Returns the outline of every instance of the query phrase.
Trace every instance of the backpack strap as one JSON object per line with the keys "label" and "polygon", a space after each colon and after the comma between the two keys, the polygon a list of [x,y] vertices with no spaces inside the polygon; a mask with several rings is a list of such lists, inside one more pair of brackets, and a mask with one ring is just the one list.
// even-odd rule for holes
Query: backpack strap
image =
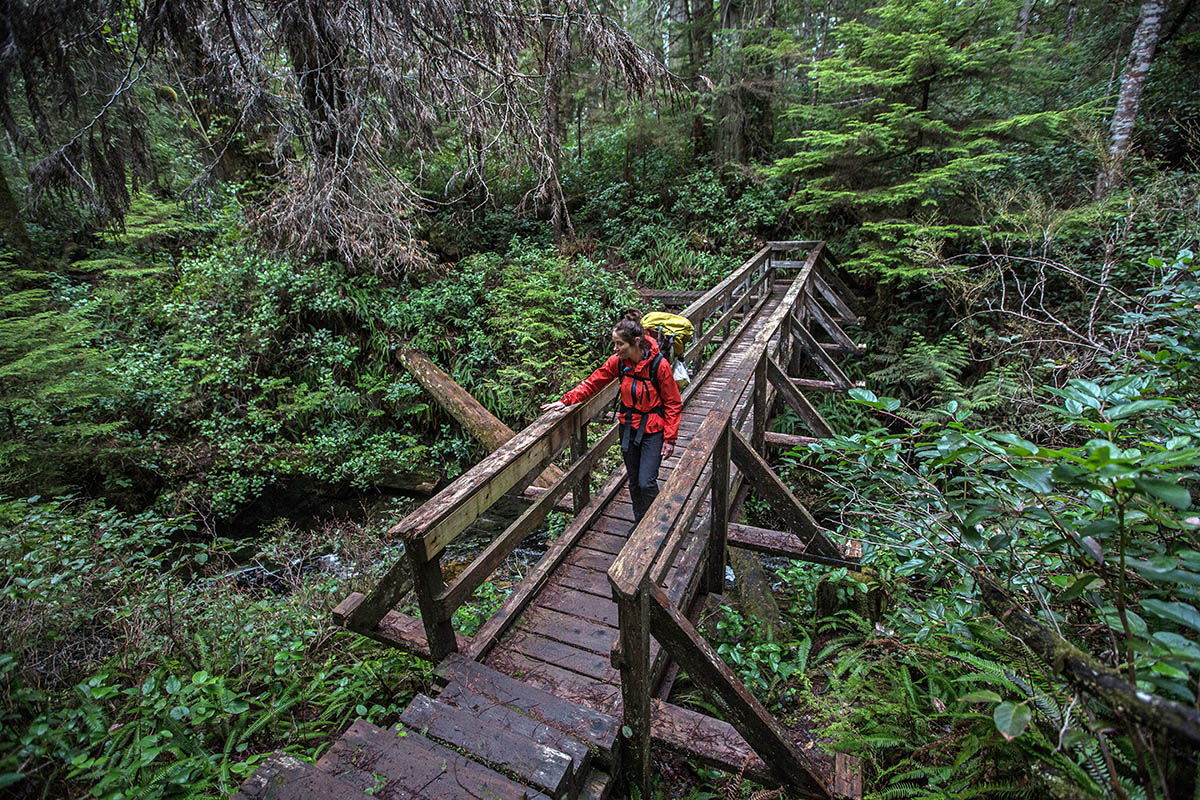
{"label": "backpack strap", "polygon": [[[625,416],[625,422],[620,425],[620,438],[622,451],[628,450],[631,444],[640,447],[646,430],[648,418],[652,414],[656,414],[665,419],[665,408],[661,401],[661,394],[658,371],[664,357],[661,351],[650,361],[650,379],[660,400],[659,405],[644,412],[636,410],[633,406],[625,404],[619,387],[618,392],[618,401],[621,411]],[[635,375],[630,395],[636,404],[637,397],[637,383],[639,379]],[[619,363],[619,376],[622,382],[628,370],[622,359]],[[633,414],[641,414],[641,419],[635,434],[632,422]]]}

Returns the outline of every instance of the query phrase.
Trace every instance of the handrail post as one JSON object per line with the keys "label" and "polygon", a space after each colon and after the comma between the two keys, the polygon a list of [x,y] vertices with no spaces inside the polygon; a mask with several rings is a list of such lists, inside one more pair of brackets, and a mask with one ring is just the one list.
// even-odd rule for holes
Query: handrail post
{"label": "handrail post", "polygon": [[620,632],[620,666],[624,724],[628,729],[626,756],[629,760],[629,767],[625,772],[639,789],[643,798],[651,798],[651,741],[650,718],[651,711],[649,594],[644,582],[631,597],[618,591],[614,592],[617,601]]}
{"label": "handrail post", "polygon": [[705,583],[707,592],[711,594],[723,594],[725,584],[726,550],[729,516],[729,498],[731,463],[731,432],[732,418],[725,423],[713,452],[710,526]]}
{"label": "handrail post", "polygon": [[[591,469],[585,471],[576,484],[571,487],[573,512],[577,517],[591,499]],[[588,452],[587,435],[589,420],[585,418],[581,418],[576,429],[572,432],[570,440],[570,459],[572,463],[583,457]]]}
{"label": "handrail post", "polygon": [[451,620],[452,616],[445,613],[437,598],[445,589],[445,585],[440,567],[441,551],[428,559],[423,558],[415,547],[406,545],[406,553],[411,564],[414,582],[414,591],[421,614],[432,663],[439,664],[449,653],[457,651],[457,643]]}
{"label": "handrail post", "polygon": [[762,453],[765,446],[766,418],[769,410],[767,406],[767,361],[768,355],[765,349],[755,367],[753,394],[753,424],[751,438],[751,444],[756,451]]}

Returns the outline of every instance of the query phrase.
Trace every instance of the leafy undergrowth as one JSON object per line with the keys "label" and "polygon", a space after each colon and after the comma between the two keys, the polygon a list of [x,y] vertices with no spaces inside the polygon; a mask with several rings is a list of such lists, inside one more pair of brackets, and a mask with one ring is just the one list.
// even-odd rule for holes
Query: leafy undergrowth
{"label": "leafy undergrowth", "polygon": [[[796,733],[797,740],[857,755],[863,762],[867,798],[1068,797],[1188,797],[1196,779],[1189,744],[1077,689],[1006,630],[979,590],[984,579],[1000,584],[1026,612],[1120,674],[1144,698],[1153,695],[1195,708],[1200,675],[1200,516],[1194,503],[1200,466],[1200,421],[1195,397],[1200,330],[1193,310],[1200,299],[1200,272],[1187,251],[1166,267],[1163,280],[1143,290],[1144,303],[1135,315],[1121,314],[1109,323],[1140,351],[1137,360],[1102,363],[1107,375],[1040,386],[1034,391],[1040,414],[1027,431],[981,426],[980,409],[947,399],[918,428],[895,425],[901,402],[863,390],[851,391],[851,402],[891,423],[784,453],[783,476],[837,534],[864,543],[861,570],[835,570],[796,562],[775,572],[785,633],[773,641],[757,622],[730,608],[709,619],[710,638],[749,687]],[[677,700],[720,715],[702,693],[685,685]],[[750,499],[750,512],[769,515],[769,509]]]}
{"label": "leafy undergrowth", "polygon": [[413,694],[428,687],[429,673],[424,662],[331,626],[330,608],[351,591],[364,591],[398,553],[380,550],[378,522],[364,526],[344,522],[307,534],[282,526],[263,539],[250,558],[234,564],[232,543],[191,544],[194,525],[189,518],[167,518],[148,512],[132,516],[79,500],[9,500],[0,505],[0,552],[7,577],[0,600],[0,753],[0,781],[14,797],[91,796],[113,799],[227,795],[270,752],[283,751],[311,759],[356,716],[381,725],[392,725]]}

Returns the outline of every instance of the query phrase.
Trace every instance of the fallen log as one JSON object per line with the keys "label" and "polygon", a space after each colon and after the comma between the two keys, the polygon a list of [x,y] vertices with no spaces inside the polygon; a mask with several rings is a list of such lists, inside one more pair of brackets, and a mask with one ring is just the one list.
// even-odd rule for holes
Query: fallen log
{"label": "fallen log", "polygon": [[975,577],[988,610],[1003,624],[1008,631],[1075,687],[1095,697],[1119,714],[1126,715],[1151,728],[1163,728],[1178,736],[1200,743],[1200,712],[1181,704],[1141,690],[1131,684],[1117,671],[1095,659],[1025,612],[1004,589],[977,570]]}
{"label": "fallen log", "polygon": [[[397,351],[397,358],[416,380],[458,424],[490,451],[496,450],[515,436],[515,432],[490,412],[421,351],[408,348],[402,348]],[[562,476],[562,471],[552,464],[546,467],[534,482],[535,487],[549,488]]]}

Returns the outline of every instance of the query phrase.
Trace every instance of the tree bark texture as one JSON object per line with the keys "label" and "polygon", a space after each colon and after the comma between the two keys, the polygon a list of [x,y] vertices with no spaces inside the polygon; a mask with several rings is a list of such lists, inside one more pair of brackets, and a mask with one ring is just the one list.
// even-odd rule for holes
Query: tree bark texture
{"label": "tree bark texture", "polygon": [[1140,101],[1152,63],[1159,37],[1166,5],[1165,0],[1145,0],[1141,7],[1139,22],[1133,38],[1128,59],[1110,128],[1111,135],[1108,156],[1096,179],[1095,196],[1100,199],[1116,184],[1122,163],[1130,149]]}
{"label": "tree bark texture", "polygon": [[1024,0],[1019,12],[1015,29],[1014,46],[1013,50],[1020,47],[1027,33],[1031,16],[1033,4],[1033,0]]}
{"label": "tree bark texture", "polygon": [[1200,712],[1176,702],[1143,691],[1132,685],[1115,670],[1100,662],[1036,620],[1019,607],[1004,589],[983,575],[976,572],[976,579],[986,606],[1008,631],[1074,686],[1100,700],[1117,714],[1134,720],[1152,729],[1164,728],[1176,736],[1200,743]]}
{"label": "tree bark texture", "polygon": [[[492,414],[464,389],[420,351],[405,348],[398,351],[398,358],[427,393],[469,433],[490,451],[494,451],[512,438],[516,433]],[[562,471],[550,464],[534,482],[535,487],[549,488],[562,476]]]}

